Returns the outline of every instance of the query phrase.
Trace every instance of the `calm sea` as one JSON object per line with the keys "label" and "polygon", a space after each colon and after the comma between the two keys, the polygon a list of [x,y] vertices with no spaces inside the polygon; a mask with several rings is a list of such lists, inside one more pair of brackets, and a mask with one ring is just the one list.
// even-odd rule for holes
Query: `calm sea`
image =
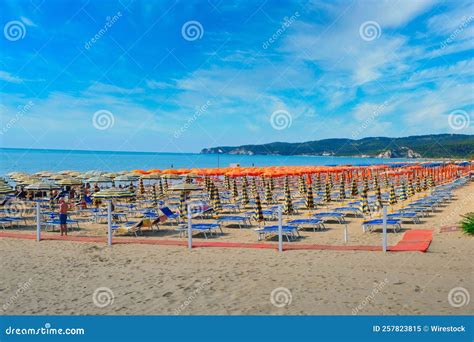
{"label": "calm sea", "polygon": [[129,152],[86,151],[49,150],[15,149],[0,148],[0,175],[15,171],[32,173],[44,170],[53,171],[69,170],[86,171],[90,170],[115,171],[138,169],[146,170],[156,168],[160,169],[179,168],[225,167],[235,163],[245,166],[309,165],[369,165],[390,162],[406,161],[402,159],[359,158],[343,157],[289,156],[267,156],[259,155],[251,156],[219,154],[175,153]]}

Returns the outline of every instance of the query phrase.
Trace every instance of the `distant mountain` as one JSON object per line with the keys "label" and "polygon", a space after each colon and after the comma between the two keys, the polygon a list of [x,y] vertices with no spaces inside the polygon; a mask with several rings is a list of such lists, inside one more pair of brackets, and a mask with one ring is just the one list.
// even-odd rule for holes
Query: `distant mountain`
{"label": "distant mountain", "polygon": [[400,138],[376,137],[363,138],[358,140],[346,139],[328,139],[298,143],[291,143],[277,142],[259,145],[225,146],[208,148],[202,149],[201,153],[206,154],[224,153],[229,154],[256,155],[297,155],[371,157],[390,158],[465,158],[474,157],[474,135],[450,134],[440,134],[436,135],[430,135],[412,136]]}

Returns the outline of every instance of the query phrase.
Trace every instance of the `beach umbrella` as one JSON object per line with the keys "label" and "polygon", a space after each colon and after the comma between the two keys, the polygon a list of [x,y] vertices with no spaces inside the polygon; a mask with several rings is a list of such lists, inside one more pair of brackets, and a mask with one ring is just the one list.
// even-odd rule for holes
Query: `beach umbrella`
{"label": "beach umbrella", "polygon": [[11,193],[15,192],[13,188],[12,188],[6,184],[1,184],[0,187],[0,194],[4,194]]}
{"label": "beach umbrella", "polygon": [[363,187],[362,192],[368,193],[369,189],[369,187],[368,178],[366,177],[364,177],[363,182]]}
{"label": "beach umbrella", "polygon": [[378,179],[377,175],[374,175],[373,180],[373,189],[378,189],[376,188],[380,185],[378,183]]}
{"label": "beach umbrella", "polygon": [[405,201],[407,199],[407,195],[406,186],[404,181],[402,181],[399,192],[399,194],[398,196],[400,201]]}
{"label": "beach umbrella", "polygon": [[273,192],[274,190],[274,181],[273,177],[270,176],[269,180],[270,186],[271,191]]}
{"label": "beach umbrella", "polygon": [[330,182],[328,179],[325,184],[324,199],[324,201],[328,203],[331,202],[331,187]]}
{"label": "beach umbrella", "polygon": [[339,188],[339,198],[340,200],[344,200],[346,198],[345,189],[345,180],[343,176],[340,181]]}
{"label": "beach umbrella", "polygon": [[374,207],[375,211],[379,211],[383,206],[381,192],[380,186],[377,183],[377,187],[375,190],[375,202]]}
{"label": "beach umbrella", "polygon": [[59,186],[53,183],[40,182],[36,182],[25,187],[25,190],[40,191],[49,191],[60,188]]}
{"label": "beach umbrella", "polygon": [[135,188],[132,181],[131,183],[130,181],[129,188],[129,192],[133,193],[135,192]]}
{"label": "beach umbrella", "polygon": [[272,194],[270,182],[266,182],[265,189],[265,199],[267,204],[269,204],[273,203],[273,196]]}
{"label": "beach umbrella", "polygon": [[415,187],[416,192],[420,192],[422,191],[420,177],[417,177],[416,180],[416,189]]}
{"label": "beach umbrella", "polygon": [[199,191],[203,189],[198,185],[199,184],[190,183],[179,183],[174,185],[169,188],[169,191]]}
{"label": "beach umbrella", "polygon": [[309,209],[313,209],[314,207],[314,201],[312,188],[312,184],[308,184],[307,188],[306,197],[306,207]]}
{"label": "beach umbrella", "polygon": [[96,199],[104,199],[125,198],[133,198],[135,195],[131,192],[124,189],[111,188],[102,190],[96,192],[90,196]]}
{"label": "beach umbrella", "polygon": [[159,179],[158,188],[159,192],[158,193],[160,198],[164,196],[164,193],[162,180],[161,178]]}
{"label": "beach umbrella", "polygon": [[294,213],[294,210],[291,197],[291,193],[289,185],[289,180],[287,175],[285,178],[284,192],[285,190],[285,199],[284,210],[285,214],[289,215]]}
{"label": "beach umbrella", "polygon": [[143,196],[145,194],[145,190],[143,182],[143,180],[144,179],[140,178],[138,184],[138,194],[139,196]]}
{"label": "beach umbrella", "polygon": [[165,195],[168,191],[169,187],[168,178],[165,178],[164,180],[163,187],[164,185],[164,189]]}
{"label": "beach umbrella", "polygon": [[298,179],[298,188],[299,192],[302,197],[305,197],[306,193],[306,187],[304,179],[305,178],[301,175]]}
{"label": "beach umbrella", "polygon": [[98,176],[94,176],[86,180],[86,182],[93,183],[111,183],[112,181],[112,179],[108,177],[97,175]]}
{"label": "beach umbrella", "polygon": [[[145,174],[140,176],[140,179],[143,180],[156,180],[161,179],[161,175],[158,173],[151,173],[149,174]],[[116,178],[115,180],[117,180]]]}
{"label": "beach umbrella", "polygon": [[[225,186],[227,190],[230,190],[231,188],[230,177],[227,175],[225,175],[224,178]],[[235,177],[234,180],[235,182]]]}
{"label": "beach umbrella", "polygon": [[158,201],[157,194],[156,184],[153,184],[152,189],[152,193],[154,206],[157,206],[158,205]]}
{"label": "beach umbrella", "polygon": [[318,193],[322,191],[321,186],[321,177],[319,173],[318,172],[315,182],[315,191]]}
{"label": "beach umbrella", "polygon": [[411,197],[415,195],[415,191],[413,185],[413,183],[411,179],[408,180],[408,184],[407,193],[408,197]]}
{"label": "beach umbrella", "polygon": [[214,212],[220,212],[222,209],[222,207],[220,199],[219,191],[216,185],[214,183],[213,188],[214,193],[213,206]]}
{"label": "beach umbrella", "polygon": [[254,218],[259,224],[264,221],[263,210],[262,212],[262,207],[259,194],[257,193],[255,197],[255,207]]}
{"label": "beach umbrella", "polygon": [[361,193],[360,204],[360,211],[364,214],[370,214],[370,211],[368,203],[367,192],[362,191],[364,192]]}
{"label": "beach umbrella", "polygon": [[186,191],[182,190],[180,194],[179,205],[179,211],[180,217],[183,221],[186,219],[187,215],[187,211],[186,196]]}
{"label": "beach umbrella", "polygon": [[133,176],[131,175],[120,175],[116,177],[115,176],[114,181],[128,182],[132,182],[137,180],[139,178],[135,175]]}
{"label": "beach umbrella", "polygon": [[387,188],[390,186],[389,180],[387,174],[385,174],[384,179],[384,187]]}
{"label": "beach umbrella", "polygon": [[394,185],[392,185],[390,186],[389,203],[391,205],[393,205],[397,203],[397,199],[395,191]]}
{"label": "beach umbrella", "polygon": [[433,188],[431,187],[435,187],[435,183],[432,175],[430,175],[428,179],[428,187]]}
{"label": "beach umbrella", "polygon": [[251,193],[254,198],[258,192],[257,193],[257,188],[256,181],[255,177],[253,177],[251,183]]}
{"label": "beach umbrella", "polygon": [[242,190],[241,201],[244,206],[248,204],[249,202],[248,191],[247,189],[248,185],[246,177],[243,178],[242,186]]}
{"label": "beach umbrella", "polygon": [[81,185],[83,184],[81,180],[72,178],[65,178],[56,182],[56,184],[60,185],[69,186]]}
{"label": "beach umbrella", "polygon": [[428,189],[428,185],[426,176],[427,175],[423,176],[422,184],[422,188],[423,190],[427,190]]}
{"label": "beach umbrella", "polygon": [[358,194],[358,187],[356,178],[354,177],[352,181],[351,191],[351,195],[352,197],[356,197]]}
{"label": "beach umbrella", "polygon": [[[233,200],[236,201],[237,201],[239,196],[238,191],[236,178],[233,178],[232,183],[232,192]],[[230,187],[229,188],[230,190]]]}

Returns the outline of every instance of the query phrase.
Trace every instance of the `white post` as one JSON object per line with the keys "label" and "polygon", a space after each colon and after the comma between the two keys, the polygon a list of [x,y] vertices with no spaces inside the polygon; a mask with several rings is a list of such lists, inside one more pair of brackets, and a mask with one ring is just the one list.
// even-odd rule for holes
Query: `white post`
{"label": "white post", "polygon": [[108,229],[108,245],[111,246],[112,244],[112,210],[111,205],[112,203],[110,199],[107,203],[107,211]]}
{"label": "white post", "polygon": [[382,240],[383,252],[387,252],[387,208],[385,205],[383,208],[383,233]]}
{"label": "white post", "polygon": [[192,250],[192,226],[191,209],[190,205],[187,206],[188,225],[188,249]]}
{"label": "white post", "polygon": [[40,241],[41,239],[41,212],[40,201],[36,202],[36,224],[37,222],[36,229],[36,241]]}
{"label": "white post", "polygon": [[278,248],[279,252],[281,252],[283,251],[283,247],[282,228],[282,209],[281,205],[279,206],[278,207]]}
{"label": "white post", "polygon": [[348,231],[347,224],[345,224],[344,229],[344,243],[347,243],[348,241]]}

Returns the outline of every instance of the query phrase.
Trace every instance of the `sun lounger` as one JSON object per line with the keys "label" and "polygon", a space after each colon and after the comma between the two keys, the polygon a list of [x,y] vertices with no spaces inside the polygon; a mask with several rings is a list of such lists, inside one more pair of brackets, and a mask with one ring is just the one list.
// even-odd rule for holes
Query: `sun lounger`
{"label": "sun lounger", "polygon": [[317,219],[295,219],[287,222],[287,224],[291,225],[296,226],[300,229],[308,228],[308,226],[313,229],[313,231],[319,230],[326,229],[323,220]]}
{"label": "sun lounger", "polygon": [[333,212],[320,212],[322,213],[317,213],[313,215],[313,217],[318,218],[324,221],[335,220],[339,222],[337,223],[345,223],[345,216],[343,213]]}
{"label": "sun lounger", "polygon": [[[216,230],[218,230],[222,233],[223,233],[222,229],[218,223],[199,223],[195,224],[192,224],[191,228],[193,233],[195,232],[200,233],[202,233],[207,240],[208,237],[208,233],[210,237],[214,234]],[[178,230],[180,234],[180,237],[187,236],[188,230],[188,226],[185,224],[183,224],[179,226]]]}
{"label": "sun lounger", "polygon": [[137,236],[142,233],[141,232],[141,227],[143,226],[144,220],[141,220],[137,222],[127,222],[122,225],[112,225],[112,233],[124,234],[129,234],[131,233]]}
{"label": "sun lounger", "polygon": [[345,213],[346,215],[349,214],[356,216],[364,217],[363,216],[363,214],[358,207],[352,207],[348,206],[350,207],[339,207],[334,209],[335,211],[336,212]]}
{"label": "sun lounger", "polygon": [[[382,227],[383,225],[383,220],[381,219],[371,219],[373,220],[368,220],[363,222],[362,227],[364,232],[371,231],[376,227]],[[400,220],[396,219],[387,219],[387,226],[391,226],[394,231],[394,232],[398,232],[401,228],[401,225]]]}
{"label": "sun lounger", "polygon": [[250,218],[245,216],[238,216],[228,215],[226,216],[222,216],[217,219],[217,222],[221,222],[232,223],[238,224],[239,228],[242,228],[243,224],[245,226],[249,226],[251,225],[250,220]]}
{"label": "sun lounger", "polygon": [[421,223],[419,216],[419,214],[415,212],[399,212],[397,213],[389,214],[386,216],[390,219],[401,219],[402,221],[405,220],[410,220],[414,223],[417,224]]}
{"label": "sun lounger", "polygon": [[[51,227],[52,231],[54,231],[54,227],[56,226],[60,226],[60,220],[58,219],[51,219],[53,220],[48,220],[44,222],[41,222],[41,224],[47,227]],[[79,220],[71,219],[67,219],[66,223],[72,230],[72,225],[76,225],[77,229],[80,229],[79,224],[80,221]]]}
{"label": "sun lounger", "polygon": [[[262,238],[265,238],[269,236],[273,236],[278,235],[279,227],[280,226],[275,225],[273,226],[267,226],[262,228],[256,229],[254,230],[257,232],[259,242]],[[298,228],[297,226],[283,225],[282,228],[282,235],[286,237],[287,241],[290,242],[290,240],[294,240],[298,238],[299,237]]]}
{"label": "sun lounger", "polygon": [[168,208],[170,207],[163,207],[159,209],[168,219],[172,219],[173,220],[178,224],[180,221],[180,216],[178,213],[174,213]]}

